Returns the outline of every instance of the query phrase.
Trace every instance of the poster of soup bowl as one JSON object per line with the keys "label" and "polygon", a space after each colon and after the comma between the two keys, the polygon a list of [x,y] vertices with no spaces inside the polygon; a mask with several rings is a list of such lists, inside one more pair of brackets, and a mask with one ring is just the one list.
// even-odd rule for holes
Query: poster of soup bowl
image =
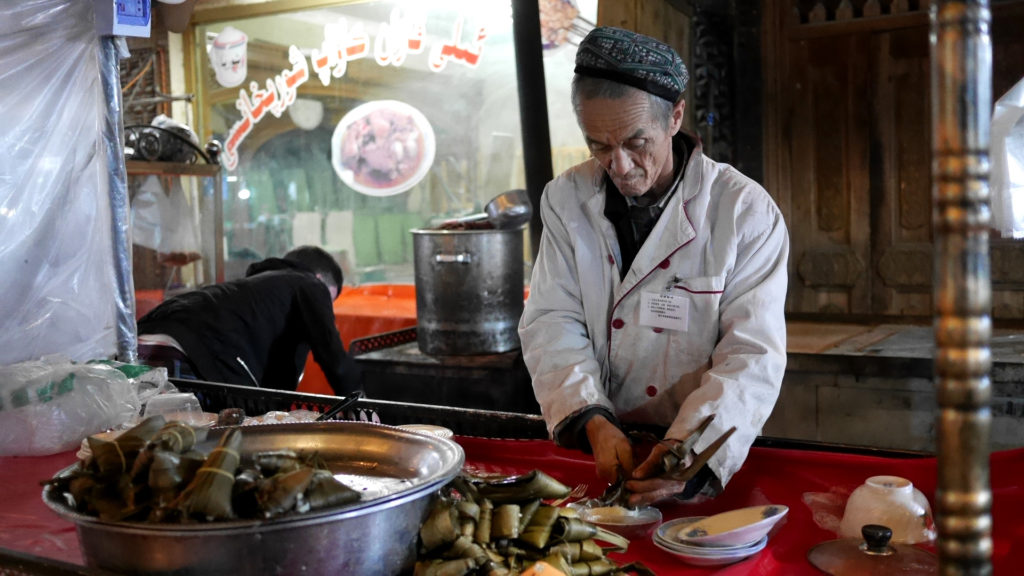
{"label": "poster of soup bowl", "polygon": [[350,187],[361,193],[373,196],[389,196],[409,190],[425,177],[433,162],[435,151],[435,137],[431,125],[421,112],[409,104],[394,100],[379,100],[363,104],[346,113],[336,127],[332,137],[332,165],[339,178]]}

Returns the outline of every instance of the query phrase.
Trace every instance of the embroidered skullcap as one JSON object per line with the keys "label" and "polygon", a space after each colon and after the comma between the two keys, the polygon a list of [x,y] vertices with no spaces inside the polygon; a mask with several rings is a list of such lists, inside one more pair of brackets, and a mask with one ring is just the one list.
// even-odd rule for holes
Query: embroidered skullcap
{"label": "embroidered skullcap", "polygon": [[612,27],[594,27],[579,44],[575,61],[575,73],[580,75],[611,80],[643,90],[674,103],[684,91],[688,80],[688,72],[679,55],[668,45],[656,39],[624,29]]}

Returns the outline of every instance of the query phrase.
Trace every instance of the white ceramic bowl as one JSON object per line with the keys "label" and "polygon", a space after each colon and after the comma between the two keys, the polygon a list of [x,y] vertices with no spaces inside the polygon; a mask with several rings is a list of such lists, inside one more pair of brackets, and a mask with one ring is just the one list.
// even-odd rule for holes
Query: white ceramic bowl
{"label": "white ceramic bowl", "polygon": [[771,504],[738,509],[711,516],[684,526],[675,532],[676,540],[690,545],[711,546],[743,546],[756,542],[766,537],[769,532],[788,512],[788,506]]}
{"label": "white ceramic bowl", "polygon": [[900,477],[883,475],[870,477],[849,496],[839,528],[839,536],[845,538],[861,538],[861,528],[867,524],[884,525],[892,530],[892,542],[910,544],[934,540],[937,534],[928,500],[909,480]]}

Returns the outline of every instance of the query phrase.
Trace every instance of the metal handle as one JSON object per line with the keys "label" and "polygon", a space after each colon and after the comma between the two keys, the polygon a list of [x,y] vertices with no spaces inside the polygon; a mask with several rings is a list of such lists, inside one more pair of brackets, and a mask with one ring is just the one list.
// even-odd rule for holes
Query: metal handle
{"label": "metal handle", "polygon": [[470,253],[463,252],[458,254],[443,254],[441,253],[435,254],[434,259],[436,263],[457,263],[468,264],[472,262],[472,257]]}
{"label": "metal handle", "polygon": [[861,550],[865,553],[871,555],[891,555],[895,551],[888,545],[892,536],[892,531],[889,527],[875,524],[867,524],[862,526],[861,531],[864,542],[861,546]]}
{"label": "metal handle", "polygon": [[355,391],[350,395],[340,400],[317,418],[316,421],[326,421],[342,411],[356,403],[363,395],[361,391]]}

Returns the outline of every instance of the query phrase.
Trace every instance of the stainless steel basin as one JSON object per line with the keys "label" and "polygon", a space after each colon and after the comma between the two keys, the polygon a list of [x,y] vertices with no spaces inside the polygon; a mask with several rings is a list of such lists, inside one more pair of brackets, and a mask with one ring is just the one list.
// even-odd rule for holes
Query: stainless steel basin
{"label": "stainless steel basin", "polygon": [[[74,511],[63,494],[49,486],[43,490],[43,499],[57,514],[75,523],[87,565],[116,572],[185,575],[314,574],[398,574],[410,568],[415,560],[418,530],[438,489],[459,473],[465,460],[462,448],[454,441],[383,425],[360,422],[324,422],[243,427],[242,454],[284,449],[306,452],[317,451],[340,480],[363,493],[361,501],[346,506],[264,521],[254,520],[183,524],[157,524],[101,521]],[[224,430],[214,428],[204,446],[208,450],[214,446]],[[70,473],[70,467],[57,474]]]}

